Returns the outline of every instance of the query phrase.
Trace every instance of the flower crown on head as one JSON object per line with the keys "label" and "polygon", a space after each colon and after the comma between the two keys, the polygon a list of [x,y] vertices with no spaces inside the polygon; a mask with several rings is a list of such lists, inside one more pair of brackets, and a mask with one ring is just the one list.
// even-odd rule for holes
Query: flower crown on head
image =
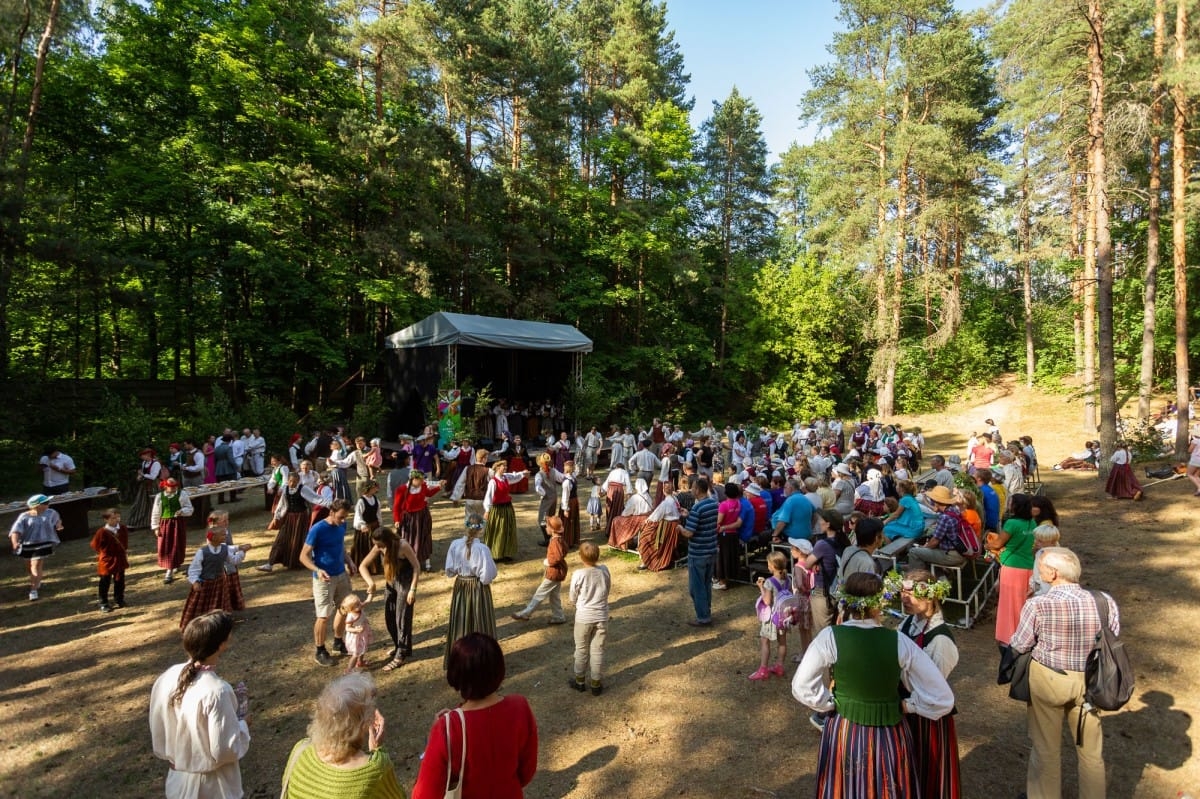
{"label": "flower crown on head", "polygon": [[915,597],[919,599],[932,599],[940,603],[950,594],[951,585],[947,578],[941,577],[933,581],[906,579],[898,572],[894,570],[888,572],[884,579],[885,590],[891,589],[898,597],[901,590],[907,590]]}
{"label": "flower crown on head", "polygon": [[895,606],[899,599],[899,588],[885,578],[882,589],[875,594],[863,597],[846,594],[841,588],[835,590],[834,595],[844,609],[861,614],[873,609],[882,609]]}

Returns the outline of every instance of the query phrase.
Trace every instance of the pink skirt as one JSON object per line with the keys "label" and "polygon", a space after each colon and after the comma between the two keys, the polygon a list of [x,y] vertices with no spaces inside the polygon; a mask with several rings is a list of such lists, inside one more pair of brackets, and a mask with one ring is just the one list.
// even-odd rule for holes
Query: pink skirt
{"label": "pink skirt", "polygon": [[996,613],[995,639],[1002,645],[1008,645],[1018,624],[1022,608],[1025,603],[1032,570],[1011,567],[1000,565],[999,594]]}

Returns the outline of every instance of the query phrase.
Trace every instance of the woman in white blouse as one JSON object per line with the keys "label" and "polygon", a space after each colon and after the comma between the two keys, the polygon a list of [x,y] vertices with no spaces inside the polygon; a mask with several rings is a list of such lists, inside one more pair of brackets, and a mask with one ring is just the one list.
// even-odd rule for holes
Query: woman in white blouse
{"label": "woman in white blouse", "polygon": [[[816,796],[917,796],[911,734],[903,716],[911,712],[930,719],[940,719],[953,709],[954,696],[937,666],[913,640],[879,624],[883,606],[889,601],[879,576],[860,571],[849,576],[843,586],[841,602],[845,623],[822,629],[807,650],[791,684],[794,698],[828,718],[813,715],[812,722],[823,729],[818,761]],[[832,672],[836,693],[828,687],[827,672]],[[901,698],[900,685],[908,692],[907,698]]]}
{"label": "woman in white blouse", "polygon": [[484,519],[477,514],[473,514],[466,520],[466,535],[450,544],[445,561],[445,575],[455,579],[451,597],[447,639],[445,647],[444,666],[448,661],[450,650],[456,640],[472,632],[481,632],[495,638],[495,614],[490,585],[497,575],[497,568],[490,549],[479,538],[484,528]]}

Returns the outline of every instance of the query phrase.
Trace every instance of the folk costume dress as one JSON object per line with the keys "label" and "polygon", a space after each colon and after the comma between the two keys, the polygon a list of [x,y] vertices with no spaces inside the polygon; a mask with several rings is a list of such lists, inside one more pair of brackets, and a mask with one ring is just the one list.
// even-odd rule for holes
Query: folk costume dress
{"label": "folk costume dress", "polygon": [[612,530],[613,520],[622,515],[626,497],[634,492],[629,479],[629,475],[621,461],[613,464],[605,480],[606,506],[606,524],[605,533],[609,540],[610,546],[614,546],[612,538]]}
{"label": "folk costume dress", "polygon": [[609,545],[615,548],[625,549],[640,533],[652,511],[648,485],[644,479],[638,478],[633,492],[624,503],[621,515],[614,519],[608,541]]}
{"label": "folk costume dress", "polygon": [[490,585],[497,575],[497,568],[490,549],[481,541],[465,536],[451,543],[446,556],[445,575],[455,579],[452,591],[443,666],[446,667],[450,650],[454,642],[471,632],[480,632],[495,637],[495,614]]}
{"label": "folk costume dress", "polygon": [[[226,609],[233,611],[240,611],[245,610],[246,606],[239,573],[238,567],[245,557],[244,551],[242,557],[238,562],[226,561],[225,567],[227,588],[229,600]],[[232,550],[238,549],[234,542],[231,530],[227,525],[222,531],[224,544]]]}
{"label": "folk costume dress", "polygon": [[[350,558],[356,571],[359,563],[369,554],[374,545],[371,536],[374,531],[380,527],[380,503],[377,494],[373,496],[360,496],[356,503],[353,520],[354,534],[350,552]],[[383,570],[379,563],[373,563],[370,570],[371,574],[381,574]]]}
{"label": "folk costume dress", "polygon": [[[837,710],[825,721],[817,763],[817,799],[906,799],[922,795],[917,792],[917,765],[910,729],[901,712],[901,684],[911,692],[907,702],[910,710],[930,719],[942,718],[954,708],[953,694],[934,662],[910,638],[880,626],[876,619],[853,619],[845,623],[822,629],[809,647],[793,680],[792,691],[796,700],[817,711]],[[824,674],[831,668],[836,694],[825,685]]]}
{"label": "folk costume dress", "polygon": [[[508,456],[508,464],[511,471],[524,473],[532,463],[528,449],[523,443],[515,443],[511,446]],[[510,494],[526,494],[529,490],[529,477],[523,474],[522,479],[510,485]]]}
{"label": "folk costume dress", "polygon": [[[280,499],[281,492],[287,484],[290,470],[286,464],[281,463],[273,468],[264,487],[264,509],[273,513]],[[269,525],[267,529],[278,529]]]}
{"label": "folk costume dress", "polygon": [[393,518],[401,537],[409,543],[417,554],[418,560],[424,563],[430,559],[433,551],[432,532],[432,520],[427,501],[441,491],[441,485],[431,485],[427,482],[422,482],[419,486],[407,485],[398,491],[393,504]]}
{"label": "folk costume dress", "polygon": [[510,472],[490,477],[483,503],[486,519],[483,539],[489,549],[497,559],[511,559],[516,556],[517,550],[516,518],[510,494],[510,486],[525,477],[524,473]]}
{"label": "folk costume dress", "polygon": [[679,536],[680,507],[674,493],[665,496],[646,519],[638,536],[638,549],[642,565],[652,571],[662,571],[672,567]]}
{"label": "folk costume dress", "polygon": [[317,502],[310,501],[312,505],[309,520],[309,528],[329,515],[329,507],[335,498],[335,492],[332,485],[319,479],[313,492],[318,498]]}
{"label": "folk costume dress", "polygon": [[564,535],[568,549],[578,548],[580,541],[580,508],[578,498],[577,473],[565,474],[562,487],[561,514],[564,526]]}
{"label": "folk costume dress", "polygon": [[184,607],[180,622],[181,631],[194,618],[214,610],[232,610],[225,565],[230,564],[235,567],[243,560],[245,553],[236,548],[221,544],[208,543],[197,552],[188,570],[188,580],[192,586]]}
{"label": "folk costume dress", "polygon": [[[959,799],[961,792],[959,757],[955,724],[954,710],[934,721],[911,712],[904,715],[911,732],[916,773],[922,797],[942,799]],[[929,655],[944,677],[948,678],[958,661],[958,651],[951,631],[939,610],[928,620],[909,615],[900,623],[900,632],[913,640]]]}
{"label": "folk costume dress", "polygon": [[354,465],[354,456],[343,446],[339,449],[333,450],[327,462],[332,471],[332,486],[335,498],[350,501],[351,497],[349,478],[349,468]]}
{"label": "folk costume dress", "polygon": [[137,482],[132,503],[128,515],[128,528],[133,529],[148,528],[153,500],[159,489],[159,481],[164,477],[162,465],[155,457],[148,461],[141,461],[137,473]]}
{"label": "folk costume dress", "polygon": [[330,501],[302,486],[285,487],[280,491],[274,514],[274,519],[277,532],[267,560],[268,565],[281,564],[290,569],[305,568],[299,559],[309,529],[311,516],[309,508],[310,500],[316,508],[322,503],[326,504]]}
{"label": "folk costume dress", "polygon": [[185,561],[187,518],[193,514],[193,506],[185,489],[169,493],[165,489],[155,496],[150,523],[157,536],[157,564],[162,569],[180,569]]}
{"label": "folk costume dress", "polygon": [[1131,465],[1131,456],[1128,447],[1118,447],[1110,457],[1110,470],[1107,480],[1105,490],[1110,497],[1117,499],[1140,499],[1142,495],[1142,488],[1135,475]]}

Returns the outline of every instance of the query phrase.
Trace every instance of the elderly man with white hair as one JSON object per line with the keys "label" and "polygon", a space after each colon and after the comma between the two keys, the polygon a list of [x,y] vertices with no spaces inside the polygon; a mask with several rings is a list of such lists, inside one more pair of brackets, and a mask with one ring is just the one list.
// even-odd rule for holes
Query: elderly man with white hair
{"label": "elderly man with white hair", "polygon": [[1027,770],[1026,792],[1029,799],[1045,799],[1061,796],[1061,754],[1064,718],[1076,743],[1080,797],[1105,797],[1106,786],[1101,719],[1085,700],[1085,664],[1101,627],[1099,602],[1104,602],[1109,630],[1118,635],[1120,631],[1119,609],[1108,593],[1087,591],[1080,586],[1081,568],[1077,555],[1064,547],[1043,548],[1037,567],[1040,579],[1051,587],[1045,594],[1031,597],[1022,608],[1019,622],[1009,644],[1015,653],[1033,652],[1029,672],[1028,726],[1032,747]]}

